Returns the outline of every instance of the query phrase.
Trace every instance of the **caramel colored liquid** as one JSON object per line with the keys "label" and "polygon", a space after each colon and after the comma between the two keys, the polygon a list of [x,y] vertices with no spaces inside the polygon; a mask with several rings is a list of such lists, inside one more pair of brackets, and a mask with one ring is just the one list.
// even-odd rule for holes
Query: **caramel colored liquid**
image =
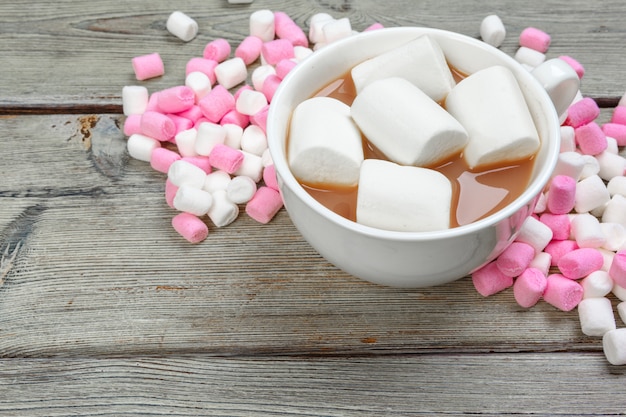
{"label": "caramel colored liquid", "polygon": [[[479,171],[471,171],[460,154],[439,166],[429,167],[440,172],[448,178],[452,185],[452,197],[450,227],[465,225],[490,215],[505,207],[522,194],[530,180],[534,163],[534,158],[504,165],[483,168]],[[314,186],[300,183],[304,189],[323,205],[338,214],[352,221],[356,221],[357,187],[350,188],[319,184]],[[334,98],[351,105],[357,94],[349,73],[343,77],[331,83],[319,91],[315,96],[326,96]],[[366,159],[380,159],[389,160],[383,154],[372,146],[364,136],[363,141],[364,155]],[[452,69],[454,78],[458,81],[465,76]]]}

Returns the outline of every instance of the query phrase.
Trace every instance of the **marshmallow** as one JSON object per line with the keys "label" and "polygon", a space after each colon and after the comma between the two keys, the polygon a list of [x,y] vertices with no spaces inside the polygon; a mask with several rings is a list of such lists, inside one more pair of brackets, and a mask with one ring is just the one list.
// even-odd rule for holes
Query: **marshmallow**
{"label": "marshmallow", "polygon": [[231,47],[228,41],[222,38],[218,38],[208,43],[207,44],[204,49],[203,54],[204,59],[207,59],[215,61],[219,63],[225,60],[229,57],[231,51]]}
{"label": "marshmallow", "polygon": [[249,27],[250,35],[258,37],[265,42],[273,40],[275,37],[275,17],[273,11],[264,9],[265,10],[259,10],[252,13],[249,18]]}
{"label": "marshmallow", "polygon": [[607,185],[607,190],[610,196],[612,197],[617,194],[621,195],[626,197],[626,176],[618,176],[610,179]]}
{"label": "marshmallow", "polygon": [[285,78],[288,73],[296,66],[297,66],[297,62],[295,60],[291,59],[284,59],[280,61],[275,65],[276,74],[281,80]]}
{"label": "marshmallow", "polygon": [[212,172],[212,168],[210,164],[210,162],[208,158],[204,156],[186,156],[181,159],[203,170],[206,174],[210,174]]}
{"label": "marshmallow", "polygon": [[586,213],[609,202],[610,198],[608,191],[602,179],[597,175],[592,175],[580,181],[576,184],[575,202],[574,207],[575,211],[579,213]]}
{"label": "marshmallow", "polygon": [[237,125],[243,128],[244,127],[250,124],[250,117],[237,111],[236,109],[232,109],[225,114],[222,118],[219,123],[222,125],[231,124]]}
{"label": "marshmallow", "polygon": [[268,102],[271,102],[274,94],[280,84],[282,80],[278,75],[274,74],[270,74],[263,80],[263,85],[261,91],[265,96]]}
{"label": "marshmallow", "polygon": [[222,190],[226,190],[228,186],[232,179],[230,175],[224,171],[218,170],[206,175],[202,188],[206,192],[213,194],[218,191]]}
{"label": "marshmallow", "polygon": [[575,137],[575,129],[570,126],[562,125],[560,128],[561,143],[560,144],[560,153],[567,153],[571,152],[575,153],[576,148]]}
{"label": "marshmallow", "polygon": [[234,124],[223,124],[224,132],[225,130],[225,135],[224,144],[234,149],[240,149],[241,138],[243,133],[243,129],[240,125]]}
{"label": "marshmallow", "polygon": [[535,249],[527,243],[514,241],[497,257],[496,264],[501,272],[512,277],[519,276],[522,272],[528,268],[535,255]]}
{"label": "marshmallow", "polygon": [[214,123],[218,123],[223,116],[231,110],[235,108],[235,100],[233,95],[229,92],[227,88],[222,85],[216,85],[212,90],[197,103],[206,119]]}
{"label": "marshmallow", "polygon": [[236,110],[241,113],[249,116],[255,114],[260,111],[269,104],[264,94],[258,91],[250,90],[244,90],[239,95],[236,100]]}
{"label": "marshmallow", "polygon": [[244,151],[241,152],[244,154],[244,159],[242,164],[238,170],[233,173],[234,176],[244,175],[252,178],[255,182],[259,182],[262,178],[263,166],[262,158],[260,156]]}
{"label": "marshmallow", "polygon": [[572,216],[571,225],[571,232],[579,247],[582,248],[598,248],[604,245],[606,238],[600,224],[599,220],[594,216],[588,213],[583,213]]}
{"label": "marshmallow", "polygon": [[443,52],[438,44],[428,36],[424,35],[401,46],[367,60],[353,67],[351,74],[357,94],[361,92],[367,85],[377,80],[393,77],[400,77],[407,80],[419,88],[434,101],[439,102],[443,100],[452,89],[455,83]]}
{"label": "marshmallow", "polygon": [[200,216],[207,214],[210,208],[213,203],[213,199],[211,194],[199,188],[183,184],[178,189],[174,198],[173,203],[175,209],[195,215]]}
{"label": "marshmallow", "polygon": [[208,156],[210,164],[215,168],[226,172],[230,174],[235,172],[240,167],[243,162],[244,157],[241,151],[232,148],[222,143],[220,143],[215,145]]}
{"label": "marshmallow", "polygon": [[529,27],[524,29],[521,33],[519,37],[519,45],[530,48],[542,53],[544,53],[548,50],[551,40],[550,35],[543,31],[539,29],[533,27]]}
{"label": "marshmallow", "polygon": [[242,59],[246,65],[250,65],[259,58],[263,44],[263,40],[256,36],[247,36],[238,46],[235,51],[235,56]]}
{"label": "marshmallow", "polygon": [[167,141],[174,137],[176,133],[176,128],[174,122],[167,115],[154,111],[146,111],[141,115],[140,126],[142,134],[158,140],[162,142]]}
{"label": "marshmallow", "polygon": [[150,161],[150,164],[153,169],[159,172],[167,173],[172,163],[176,161],[181,159],[181,156],[177,153],[166,148],[158,147],[152,150]]}
{"label": "marshmallow", "polygon": [[290,129],[290,140],[288,152],[289,164],[294,175],[301,181],[310,185],[319,184],[333,184],[343,186],[355,186],[359,177],[359,168],[364,157],[361,139],[361,133],[350,117],[350,107],[338,100],[326,97],[316,97],[304,101],[298,105],[293,113]]}
{"label": "marshmallow", "polygon": [[446,98],[446,108],[465,128],[469,135],[469,140],[462,154],[471,169],[484,166],[525,159],[533,155],[539,148],[540,140],[536,129],[523,95],[513,74],[507,68],[500,66],[493,66],[474,73],[457,84]]}
{"label": "marshmallow", "polygon": [[621,301],[626,301],[626,288],[619,286],[615,282],[611,291],[613,295],[614,295]]}
{"label": "marshmallow", "polygon": [[540,221],[546,225],[551,229],[552,233],[552,240],[567,240],[570,236],[571,224],[569,216],[566,214],[556,214],[545,212],[540,215]]}
{"label": "marshmallow", "polygon": [[217,82],[225,88],[229,89],[245,81],[247,77],[247,70],[245,62],[240,57],[235,57],[230,59],[229,59],[222,62],[216,66],[215,71]]}
{"label": "marshmallow", "polygon": [[578,249],[577,243],[573,240],[552,240],[543,250],[551,256],[551,265],[556,266],[561,258],[565,255],[574,250]]}
{"label": "marshmallow", "polygon": [[217,190],[212,194],[213,202],[207,213],[208,216],[216,227],[222,227],[227,226],[237,219],[239,212],[239,207],[233,202],[228,199],[226,190]]}
{"label": "marshmallow", "polygon": [[140,160],[146,162],[150,162],[153,151],[157,148],[161,147],[160,141],[142,134],[137,133],[130,136],[127,141],[127,148],[129,155],[135,159]]}
{"label": "marshmallow", "polygon": [[546,59],[545,54],[541,52],[534,49],[523,46],[521,46],[516,52],[514,56],[515,60],[522,64],[526,65],[531,69],[535,68],[542,64]]}
{"label": "marshmallow", "polygon": [[253,115],[250,116],[250,124],[252,124],[259,127],[264,131],[262,132],[266,132],[267,120],[267,118],[269,110],[269,104],[262,109]]}
{"label": "marshmallow", "polygon": [[591,122],[575,128],[575,139],[581,153],[588,155],[597,155],[606,150],[608,145],[605,134],[597,123]]}
{"label": "marshmallow", "polygon": [[489,263],[472,273],[472,282],[478,293],[485,297],[495,294],[508,288],[513,285],[513,278],[502,273],[496,265],[495,261]]}
{"label": "marshmallow", "polygon": [[196,156],[198,155],[195,149],[195,144],[197,136],[197,128],[192,128],[178,133],[177,133],[174,140],[177,146],[178,151],[183,157],[190,156]]}
{"label": "marshmallow", "polygon": [[626,251],[623,250],[616,253],[613,259],[608,272],[611,277],[616,285],[626,288]]}
{"label": "marshmallow", "polygon": [[154,53],[150,54],[144,55],[132,58],[131,62],[137,80],[143,81],[144,80],[156,77],[161,76],[165,73],[162,59],[158,53]]}
{"label": "marshmallow", "polygon": [[298,62],[302,62],[302,61],[313,53],[313,50],[310,48],[296,45],[295,47],[294,45],[294,59]]}
{"label": "marshmallow", "polygon": [[547,198],[547,207],[551,214],[567,214],[573,209],[576,201],[576,190],[577,184],[574,178],[566,175],[557,175],[551,180]]}
{"label": "marshmallow", "polygon": [[600,171],[599,163],[596,157],[592,155],[586,155],[582,154],[581,157],[584,163],[582,171],[580,172],[579,179],[580,180],[593,176],[598,175]]}
{"label": "marshmallow", "polygon": [[620,302],[617,306],[618,315],[619,315],[622,322],[626,323],[626,302]]}
{"label": "marshmallow", "polygon": [[181,11],[175,11],[167,18],[166,27],[169,32],[180,39],[186,42],[190,41],[195,38],[198,32],[198,25],[196,21]]}
{"label": "marshmallow", "polygon": [[253,125],[248,125],[243,131],[240,145],[242,150],[256,155],[261,156],[266,149],[268,149],[268,145],[267,138],[264,131],[260,127]]}
{"label": "marshmallow", "polygon": [[279,191],[279,189],[276,172],[274,164],[271,164],[264,167],[263,174],[263,180],[266,186],[275,190]]}
{"label": "marshmallow", "polygon": [[249,216],[258,222],[264,224],[268,223],[278,212],[282,208],[283,204],[282,198],[279,192],[270,188],[265,186],[261,186],[257,190],[251,200],[246,204],[245,211]]}
{"label": "marshmallow", "polygon": [[533,268],[538,270],[543,273],[544,276],[547,276],[550,270],[551,264],[551,254],[544,252],[537,253],[529,265],[529,268]]}
{"label": "marshmallow", "polygon": [[450,228],[450,220],[452,189],[450,182],[444,175],[436,171],[424,168],[409,166],[402,166],[388,161],[372,159],[366,159],[361,166],[357,198],[356,221],[361,224],[387,230],[419,232],[441,230]]}
{"label": "marshmallow", "polygon": [[614,252],[618,251],[623,248],[626,241],[626,228],[623,224],[612,222],[604,222],[599,224],[601,230],[605,238],[605,241],[601,248]]}
{"label": "marshmallow", "polygon": [[610,330],[604,334],[602,340],[604,353],[609,363],[613,365],[626,365],[626,328],[619,328],[621,329]]}
{"label": "marshmallow", "polygon": [[185,160],[181,159],[172,163],[168,171],[167,177],[170,182],[178,187],[185,185],[200,189],[204,184],[205,179],[207,175],[203,169]]}
{"label": "marshmallow", "polygon": [[195,92],[189,86],[175,86],[159,91],[157,98],[157,105],[160,111],[164,113],[177,113],[190,109],[195,103]]}
{"label": "marshmallow", "polygon": [[497,15],[489,15],[484,18],[481,23],[480,28],[480,35],[483,41],[495,47],[500,47],[504,40],[506,35],[506,30],[502,21]]}
{"label": "marshmallow", "polygon": [[602,130],[605,135],[611,137],[615,139],[618,146],[626,146],[626,125],[615,123],[606,123],[602,125]]}
{"label": "marshmallow", "polygon": [[572,104],[567,110],[567,117],[564,124],[577,128],[593,121],[599,116],[600,110],[595,100],[588,97],[586,97]]}
{"label": "marshmallow", "polygon": [[543,272],[535,268],[529,267],[518,276],[513,285],[513,292],[516,302],[521,306],[527,308],[534,306],[540,299],[547,285],[547,277]]}
{"label": "marshmallow", "polygon": [[[194,126],[194,122],[188,119],[177,114],[166,114],[174,123],[175,129],[175,134],[178,134],[179,132],[190,129]],[[167,141],[174,143],[175,141],[175,135]]]}
{"label": "marshmallow", "polygon": [[309,25],[309,41],[314,44],[321,42],[326,42],[326,41],[323,29],[324,25],[334,20],[332,16],[326,13],[316,13],[310,18]]}
{"label": "marshmallow", "polygon": [[[197,102],[204,97],[211,91],[212,85],[210,78],[202,72],[198,71],[195,71],[188,74],[185,79],[185,85],[189,87],[194,93],[195,102]],[[196,106],[195,108],[200,109]]]}
{"label": "marshmallow", "polygon": [[141,114],[131,114],[125,117],[123,127],[123,134],[129,137],[134,134],[138,133],[141,134]]}
{"label": "marshmallow", "polygon": [[263,59],[266,64],[275,65],[283,59],[287,59],[294,58],[294,46],[289,40],[285,39],[278,39],[263,43],[261,50],[261,55]]}
{"label": "marshmallow", "polygon": [[236,176],[229,181],[226,190],[226,194],[229,200],[236,204],[240,204],[247,203],[254,195],[257,189],[256,182],[249,177],[241,175],[242,176]]}
{"label": "marshmallow", "polygon": [[274,12],[274,19],[275,33],[277,38],[289,40],[293,45],[308,47],[308,38],[301,28],[284,12],[276,11],[278,12]]}
{"label": "marshmallow", "polygon": [[251,77],[253,88],[257,91],[261,92],[265,79],[270,75],[276,75],[276,72],[274,66],[267,64],[256,67],[253,71]]}
{"label": "marshmallow", "polygon": [[558,261],[557,265],[563,276],[570,279],[579,279],[584,277],[595,271],[599,271],[604,262],[602,254],[596,248],[579,248],[563,255]]}
{"label": "marshmallow", "polygon": [[178,187],[172,183],[169,179],[166,179],[165,184],[165,188],[164,192],[165,198],[167,204],[170,208],[174,209],[173,200],[179,187]]}
{"label": "marshmallow", "polygon": [[534,248],[535,253],[541,252],[553,238],[553,232],[549,227],[534,217],[530,216],[525,219],[515,240],[529,245]]}
{"label": "marshmallow", "polygon": [[195,144],[195,150],[198,155],[208,156],[216,145],[224,143],[226,132],[222,126],[214,123],[204,122],[198,126]]}
{"label": "marshmallow", "polygon": [[543,299],[551,305],[563,311],[570,311],[577,306],[582,299],[583,289],[579,283],[560,274],[552,274],[547,277],[547,284],[543,294]]}
{"label": "marshmallow", "polygon": [[339,19],[335,19],[328,21],[323,25],[322,29],[324,36],[324,41],[328,44],[350,36],[351,36],[353,32],[351,24],[349,18],[341,18]]}
{"label": "marshmallow", "polygon": [[134,114],[141,114],[145,112],[147,107],[149,96],[147,88],[143,86],[124,86],[122,90],[122,98],[123,114],[127,116]]}
{"label": "marshmallow", "polygon": [[368,140],[390,160],[403,165],[431,166],[460,153],[468,139],[467,133],[461,124],[426,94],[410,82],[402,78],[394,77],[375,81],[367,85],[356,97],[352,104],[351,111],[352,117]]}
{"label": "marshmallow", "polygon": [[584,291],[584,298],[606,297],[612,290],[613,286],[613,282],[607,271],[599,270],[591,273],[580,282]]}
{"label": "marshmallow", "polygon": [[608,331],[616,329],[616,323],[611,302],[608,298],[602,297],[597,298],[583,298],[577,306],[582,333],[589,336],[602,336]]}
{"label": "marshmallow", "polygon": [[580,80],[584,75],[585,71],[585,70],[582,64],[578,61],[570,56],[564,55],[562,55],[558,57],[558,58],[566,62],[576,73]]}
{"label": "marshmallow", "polygon": [[186,65],[186,70],[185,74],[188,75],[193,72],[200,72],[206,75],[209,79],[211,81],[211,85],[215,84],[216,80],[215,72],[214,71],[218,64],[218,62],[214,60],[197,57],[194,57],[189,60]]}
{"label": "marshmallow", "polygon": [[174,229],[189,242],[194,244],[202,242],[207,238],[209,233],[207,225],[203,221],[193,214],[182,212],[173,217],[171,222]]}
{"label": "marshmallow", "polygon": [[567,152],[561,152],[558,156],[557,163],[553,172],[553,178],[560,175],[566,175],[577,181],[580,177],[585,165],[586,159],[576,151],[569,151]]}

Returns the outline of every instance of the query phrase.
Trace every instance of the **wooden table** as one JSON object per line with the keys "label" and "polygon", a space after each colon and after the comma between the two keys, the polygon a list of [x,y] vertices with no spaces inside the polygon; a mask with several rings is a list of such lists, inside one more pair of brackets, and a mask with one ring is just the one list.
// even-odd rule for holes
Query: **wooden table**
{"label": "wooden table", "polygon": [[[229,227],[212,229],[209,239],[198,245],[187,244],[169,226],[174,211],[163,202],[164,176],[126,154],[120,93],[124,85],[146,85],[151,92],[182,83],[185,63],[213,39],[223,36],[235,45],[248,33],[248,15],[257,9],[283,10],[304,28],[316,11],[349,18],[357,31],[377,21],[386,26],[420,25],[452,30],[478,38],[481,19],[494,12],[503,19],[508,32],[502,51],[515,54],[519,33],[527,26],[539,27],[553,36],[548,58],[570,54],[587,68],[580,90],[603,107],[601,121],[606,121],[626,88],[624,53],[626,6],[622,0],[591,2],[546,0],[541,2],[443,1],[258,0],[248,5],[230,5],[224,0],[126,2],[121,0],[0,2],[0,255],[0,416],[247,415],[366,416],[433,415],[624,415],[626,367],[610,366],[604,357],[600,338],[582,335],[576,311],[564,313],[543,302],[528,310],[517,306],[510,290],[486,299],[476,293],[469,278],[441,287],[407,290],[376,286],[347,275],[325,261],[300,237],[283,209],[267,226],[242,216]],[[159,51],[167,67],[165,76],[141,83],[134,79],[131,57]],[[185,11],[201,25],[198,37],[186,44],[166,32],[165,20],[176,8]]]}

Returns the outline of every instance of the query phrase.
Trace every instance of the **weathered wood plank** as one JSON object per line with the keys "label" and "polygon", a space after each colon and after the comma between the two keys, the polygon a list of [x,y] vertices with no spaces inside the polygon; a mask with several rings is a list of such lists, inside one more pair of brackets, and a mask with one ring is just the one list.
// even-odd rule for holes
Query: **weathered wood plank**
{"label": "weathered wood plank", "polygon": [[338,18],[349,17],[355,30],[362,30],[374,22],[380,22],[386,26],[412,25],[436,27],[479,37],[480,22],[487,14],[498,13],[504,22],[509,33],[501,49],[511,54],[515,53],[519,34],[525,27],[536,26],[552,34],[553,40],[547,58],[570,54],[588,69],[583,81],[585,95],[604,98],[613,104],[626,90],[623,72],[624,64],[622,49],[626,36],[622,30],[626,4],[620,0],[603,1],[601,6],[558,0],[549,0],[530,6],[523,2],[509,2],[499,5],[487,0],[444,4],[438,1],[385,1],[366,0],[357,2],[341,0],[319,1],[269,0],[242,6],[228,5],[224,0],[178,2],[175,7],[192,15],[199,23],[200,33],[193,42],[183,43],[165,31],[165,22],[174,7],[166,2],[131,3],[114,0],[105,0],[100,2],[74,1],[55,2],[53,7],[46,1],[29,2],[27,16],[22,2],[1,2],[0,7],[0,67],[0,109],[4,111],[30,111],[41,108],[58,112],[119,111],[121,90],[124,85],[136,83],[130,62],[132,57],[157,51],[162,54],[166,68],[166,76],[143,83],[153,91],[182,83],[185,64],[189,58],[201,55],[205,44],[218,37],[225,37],[235,45],[248,34],[248,20],[251,12],[259,9],[282,10],[291,15],[305,30],[311,16],[317,12],[326,12]]}
{"label": "weathered wood plank", "polygon": [[624,415],[623,388],[624,368],[605,366],[603,357],[597,354],[578,355],[561,353],[551,354],[430,355],[340,359],[235,358],[215,359],[193,356],[160,358],[35,360],[0,360],[0,413],[4,416],[113,416],[154,415],[200,416],[213,415],[246,416],[393,416],[472,415],[492,416],[513,415],[553,416],[562,415],[591,416]]}

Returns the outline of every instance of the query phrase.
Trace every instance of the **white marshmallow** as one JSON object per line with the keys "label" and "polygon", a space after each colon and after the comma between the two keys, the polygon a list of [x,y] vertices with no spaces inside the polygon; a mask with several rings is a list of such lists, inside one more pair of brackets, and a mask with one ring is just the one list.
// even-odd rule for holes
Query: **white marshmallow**
{"label": "white marshmallow", "polygon": [[590,155],[580,155],[584,163],[583,168],[579,176],[579,180],[581,180],[598,174],[600,170],[599,164],[597,160],[594,156]]}
{"label": "white marshmallow", "polygon": [[214,72],[218,83],[227,89],[229,89],[245,81],[247,77],[247,68],[242,58],[238,57],[234,57],[226,60],[220,63],[215,67]]}
{"label": "white marshmallow", "polygon": [[273,165],[273,159],[270,151],[268,147],[261,155],[262,161],[263,166],[266,167],[270,165]]}
{"label": "white marshmallow", "polygon": [[361,224],[385,230],[417,232],[442,230],[450,227],[450,219],[452,190],[450,182],[444,175],[436,171],[424,168],[409,166],[402,166],[388,161],[372,159],[368,159],[362,162],[357,198],[356,221]]}
{"label": "white marshmallow", "polygon": [[598,250],[603,257],[603,264],[601,268],[600,269],[604,271],[608,272],[615,256],[615,252],[607,250],[601,247],[602,248],[598,248],[595,250]]}
{"label": "white marshmallow", "polygon": [[545,252],[536,253],[535,257],[531,261],[529,265],[529,269],[531,267],[537,269],[542,272],[546,276],[548,276],[550,270],[552,257],[549,253]]}
{"label": "white marshmallow", "polygon": [[608,222],[603,222],[599,224],[605,237],[605,242],[602,246],[604,249],[615,252],[620,250],[626,243],[626,227],[620,223]]}
{"label": "white marshmallow", "polygon": [[601,227],[598,219],[594,216],[588,213],[583,213],[572,216],[571,223],[571,233],[580,248],[598,248],[604,245],[606,241],[606,238]]}
{"label": "white marshmallow", "polygon": [[560,153],[567,152],[571,152],[576,151],[575,133],[575,129],[571,126],[564,125],[560,127],[561,140],[560,143]]}
{"label": "white marshmallow", "polygon": [[226,131],[222,125],[209,122],[203,122],[198,126],[195,144],[195,150],[198,155],[207,156],[210,154],[215,145],[224,143],[226,135]]}
{"label": "white marshmallow", "polygon": [[178,160],[171,164],[168,170],[168,177],[169,181],[178,187],[185,185],[199,189],[203,187],[207,175],[204,170],[193,164],[184,160]]}
{"label": "white marshmallow", "polygon": [[480,35],[483,41],[495,47],[499,47],[503,42],[505,38],[506,34],[506,30],[502,21],[499,16],[495,15],[489,15],[484,18],[481,23],[480,28]]}
{"label": "white marshmallow", "polygon": [[259,10],[252,13],[249,18],[249,27],[250,35],[259,37],[261,39],[265,42],[272,41],[275,37],[275,22],[274,13],[270,10],[265,9],[263,10]]}
{"label": "white marshmallow", "polygon": [[327,43],[331,43],[344,38],[348,37],[352,35],[352,29],[350,21],[348,18],[341,18],[339,19],[335,19],[328,21],[323,25],[322,29],[324,36],[324,41]]}
{"label": "white marshmallow", "polygon": [[239,214],[239,207],[227,198],[226,190],[219,190],[212,193],[213,203],[207,213],[208,216],[216,227],[224,227],[236,220]]}
{"label": "white marshmallow", "polygon": [[202,189],[207,192],[212,194],[220,190],[226,190],[231,180],[231,176],[227,172],[220,170],[216,170],[207,175],[206,176],[202,186]]}
{"label": "white marshmallow", "polygon": [[226,190],[227,196],[229,200],[236,204],[243,204],[248,202],[254,195],[257,190],[257,185],[252,178],[245,176],[241,175],[233,178],[228,184]]}
{"label": "white marshmallow", "polygon": [[153,138],[140,134],[132,134],[127,141],[127,149],[130,156],[138,160],[146,162],[150,162],[152,153],[153,150],[161,147],[161,143],[157,140]]}
{"label": "white marshmallow", "polygon": [[336,99],[325,97],[316,97],[304,101],[298,105],[293,113],[289,134],[290,138],[288,153],[289,164],[294,175],[301,181],[310,185],[319,184],[333,184],[343,186],[355,186],[359,177],[359,169],[364,157],[362,145],[361,133],[350,117],[350,107]]}
{"label": "white marshmallow", "polygon": [[608,331],[616,329],[616,323],[611,302],[608,298],[602,297],[600,298],[585,298],[581,300],[577,307],[582,331],[585,335],[592,336],[602,336]]}
{"label": "white marshmallow", "polygon": [[208,76],[204,73],[197,71],[195,71],[188,74],[185,79],[185,85],[193,90],[195,94],[195,99],[196,103],[210,92],[212,88],[211,82]]}
{"label": "white marshmallow", "polygon": [[242,150],[256,155],[261,156],[266,149],[268,149],[268,144],[266,135],[262,128],[258,126],[254,125],[248,125],[243,131],[240,145]]}
{"label": "white marshmallow", "polygon": [[540,193],[537,200],[537,203],[535,204],[534,213],[537,214],[543,213],[547,208],[547,194],[545,193]]}
{"label": "white marshmallow", "polygon": [[253,87],[256,91],[262,91],[263,84],[266,78],[270,75],[276,75],[275,68],[271,65],[267,64],[265,65],[261,65],[254,69],[251,76],[251,79]]}
{"label": "white marshmallow", "polygon": [[552,177],[559,175],[565,175],[577,180],[579,179],[582,172],[585,166],[585,160],[580,153],[573,151],[566,152],[561,152],[558,156],[557,163],[554,170],[553,169]]}
{"label": "white marshmallow", "polygon": [[540,140],[531,115],[517,81],[511,71],[501,66],[492,66],[472,74],[457,84],[446,98],[446,108],[465,128],[469,135],[469,141],[462,154],[471,169],[478,167],[525,159],[531,156],[539,149]]}
{"label": "white marshmallow", "polygon": [[402,165],[430,166],[460,153],[468,140],[467,133],[461,124],[419,88],[403,78],[394,77],[375,81],[367,85],[356,97],[352,104],[351,111],[352,117],[368,140],[390,160]]}
{"label": "white marshmallow", "polygon": [[574,210],[579,213],[586,213],[609,202],[610,197],[606,187],[602,179],[597,175],[592,175],[576,183],[575,201]]}
{"label": "white marshmallow", "polygon": [[617,194],[611,197],[602,215],[602,222],[613,223],[617,223],[622,225],[626,227],[626,197]]}
{"label": "white marshmallow", "polygon": [[425,34],[401,46],[367,60],[353,67],[351,73],[357,94],[361,92],[367,85],[377,80],[393,77],[404,78],[419,88],[436,102],[442,101],[456,84],[443,53],[438,43]]}
{"label": "white marshmallow", "polygon": [[214,201],[211,194],[201,189],[189,185],[183,184],[178,189],[173,200],[173,205],[175,209],[199,216],[206,215]]}
{"label": "white marshmallow", "polygon": [[298,63],[301,62],[313,53],[313,50],[310,48],[298,45],[297,45],[295,46],[294,47],[294,58]]}
{"label": "white marshmallow", "polygon": [[521,242],[531,245],[535,250],[535,254],[540,253],[552,239],[553,235],[552,229],[536,218],[531,216],[525,219],[515,240]]}
{"label": "white marshmallow", "polygon": [[225,124],[221,126],[223,126],[226,134],[224,140],[224,144],[234,149],[240,149],[241,139],[243,133],[243,129],[241,126],[234,124]]}
{"label": "white marshmallow", "polygon": [[622,365],[626,364],[626,328],[621,328],[619,329],[611,330],[605,333],[602,340],[603,342],[603,349],[606,359],[613,365]]}
{"label": "white marshmallow", "polygon": [[609,180],[607,185],[607,189],[611,197],[617,194],[621,195],[626,197],[626,176],[618,176]]}
{"label": "white marshmallow", "polygon": [[198,32],[198,25],[196,21],[187,15],[180,11],[175,11],[167,18],[166,27],[169,32],[180,39],[186,42],[190,41],[195,38]]}
{"label": "white marshmallow", "polygon": [[262,92],[253,90],[243,90],[239,95],[236,101],[236,110],[240,113],[250,116],[255,114],[269,104],[266,97]]}
{"label": "white marshmallow", "polygon": [[617,176],[623,176],[626,169],[626,159],[618,154],[612,153],[605,150],[605,151],[595,156],[595,157],[598,162],[599,166],[599,170],[598,174],[603,180],[608,181]]}
{"label": "white marshmallow", "polygon": [[257,183],[261,180],[263,171],[263,164],[262,159],[260,156],[244,151],[241,152],[244,154],[244,159],[242,164],[238,170],[233,173],[234,177],[235,176],[243,175],[251,178]]}
{"label": "white marshmallow", "polygon": [[626,302],[625,302],[621,301],[623,302],[618,303],[617,308],[618,314],[623,323],[626,323]]}
{"label": "white marshmallow", "polygon": [[583,288],[583,298],[589,298],[604,297],[612,291],[613,285],[613,280],[606,271],[600,270],[591,273],[579,282]]}
{"label": "white marshmallow", "polygon": [[321,42],[325,42],[325,38],[323,29],[324,25],[335,19],[332,16],[326,13],[315,13],[311,18],[309,24],[309,41],[314,44]]}
{"label": "white marshmallow", "polygon": [[124,86],[122,90],[122,96],[123,114],[127,116],[133,114],[142,114],[145,112],[149,99],[149,94],[147,88],[143,86]]}
{"label": "white marshmallow", "polygon": [[515,60],[530,67],[534,69],[540,65],[544,62],[546,58],[545,54],[533,49],[527,47],[519,47],[514,56]]}
{"label": "white marshmallow", "polygon": [[182,131],[176,134],[175,141],[179,154],[183,157],[197,156],[198,154],[195,149],[195,145],[197,136],[197,128],[192,128],[187,130]]}
{"label": "white marshmallow", "polygon": [[620,301],[626,301],[626,288],[624,288],[616,284],[614,284],[612,290],[611,289],[612,294],[616,296]]}
{"label": "white marshmallow", "polygon": [[620,149],[616,139],[606,135],[607,147],[605,151],[614,154],[618,154]]}

